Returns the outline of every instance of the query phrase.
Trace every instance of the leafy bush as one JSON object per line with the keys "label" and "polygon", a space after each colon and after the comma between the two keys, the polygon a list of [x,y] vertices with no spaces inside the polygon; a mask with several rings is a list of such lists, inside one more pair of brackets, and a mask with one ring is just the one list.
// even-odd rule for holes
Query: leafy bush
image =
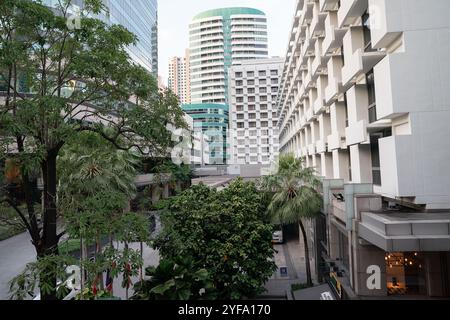
{"label": "leafy bush", "polygon": [[135,295],[130,299],[135,300],[198,300],[213,299],[216,295],[214,286],[210,275],[206,269],[198,269],[192,259],[188,258],[178,257],[172,260],[168,259],[161,260],[158,267],[148,267],[145,275],[151,278],[138,283],[134,285]]}
{"label": "leafy bush", "polygon": [[251,298],[264,291],[264,284],[276,270],[276,266],[272,259],[274,252],[271,242],[272,236],[272,225],[266,221],[265,214],[266,208],[261,200],[261,195],[253,183],[245,183],[240,178],[221,191],[209,188],[202,184],[193,187],[173,199],[167,212],[162,215],[163,231],[155,243],[163,258],[172,259],[178,256],[192,257],[197,266],[204,267],[211,275],[218,294],[218,299],[232,299]]}

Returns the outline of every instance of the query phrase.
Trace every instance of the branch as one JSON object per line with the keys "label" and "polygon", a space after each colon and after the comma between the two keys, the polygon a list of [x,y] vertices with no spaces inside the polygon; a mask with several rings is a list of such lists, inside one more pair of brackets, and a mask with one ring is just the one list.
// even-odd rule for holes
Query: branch
{"label": "branch", "polygon": [[22,212],[17,206],[16,204],[9,199],[4,199],[3,202],[5,202],[9,204],[17,213],[22,220],[30,234],[32,234],[32,230],[30,225],[26,218]]}

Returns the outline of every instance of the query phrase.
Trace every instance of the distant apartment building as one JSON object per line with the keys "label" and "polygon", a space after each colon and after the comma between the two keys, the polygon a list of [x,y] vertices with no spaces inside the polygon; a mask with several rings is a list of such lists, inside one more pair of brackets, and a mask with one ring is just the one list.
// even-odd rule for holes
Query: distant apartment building
{"label": "distant apartment building", "polygon": [[172,57],[169,61],[169,67],[168,88],[178,96],[181,103],[184,104],[190,104],[190,99],[189,94],[187,86],[188,84],[187,80],[188,72],[188,66],[185,58],[179,57]]}
{"label": "distant apartment building", "polygon": [[244,61],[229,68],[229,96],[230,118],[230,164],[261,164],[265,165],[274,163],[278,156],[279,149],[278,132],[278,119],[276,103],[284,60],[279,58]]}
{"label": "distant apartment building", "polygon": [[207,11],[195,16],[189,27],[190,31],[190,65],[191,99],[193,104],[204,103],[226,103],[228,96],[228,68],[234,63],[251,59],[266,58],[268,54],[267,39],[267,20],[264,12],[250,8],[224,8]]}
{"label": "distant apartment building", "polygon": [[[310,167],[314,167],[323,180],[323,214],[314,223],[311,238],[315,252],[315,262],[318,275],[332,282],[338,297],[400,296],[450,297],[450,160],[450,59],[450,21],[448,17],[450,2],[446,0],[299,0],[297,4],[283,72],[278,103],[281,153],[293,153]],[[381,287],[370,285],[379,276]]]}
{"label": "distant apartment building", "polygon": [[[201,13],[194,17],[189,27],[190,32],[189,67],[190,94],[191,102],[196,110],[201,109],[206,112],[207,116],[202,118],[207,122],[201,126],[203,130],[212,132],[211,141],[211,155],[210,160],[214,163],[226,164],[230,157],[228,148],[229,144],[227,140],[228,134],[228,70],[232,65],[246,60],[267,58],[268,54],[267,39],[267,19],[263,11],[254,8],[224,8],[211,10]],[[208,121],[215,115],[212,122]],[[221,121],[218,127],[217,121]]]}

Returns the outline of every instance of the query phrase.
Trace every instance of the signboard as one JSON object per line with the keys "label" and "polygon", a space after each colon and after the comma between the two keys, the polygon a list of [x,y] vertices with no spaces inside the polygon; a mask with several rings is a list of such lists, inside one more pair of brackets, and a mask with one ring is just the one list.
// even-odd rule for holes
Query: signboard
{"label": "signboard", "polygon": [[340,281],[339,281],[336,273],[335,272],[331,272],[330,275],[330,281],[337,294],[341,299],[342,297],[342,289]]}
{"label": "signboard", "polygon": [[287,267],[280,267],[280,276],[283,277],[288,277],[288,271]]}

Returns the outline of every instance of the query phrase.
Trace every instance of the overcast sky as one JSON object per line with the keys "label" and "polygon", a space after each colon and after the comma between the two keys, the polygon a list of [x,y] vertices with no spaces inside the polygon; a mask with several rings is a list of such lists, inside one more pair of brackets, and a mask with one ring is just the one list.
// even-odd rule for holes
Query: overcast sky
{"label": "overcast sky", "polygon": [[167,82],[168,68],[168,61],[171,56],[184,56],[185,49],[189,47],[189,32],[188,27],[193,17],[199,13],[211,9],[229,7],[251,7],[265,11],[268,21],[269,47],[269,56],[284,56],[287,48],[287,43],[292,21],[294,14],[295,0],[160,0],[158,4],[159,34],[159,73],[163,78],[165,83]]}

